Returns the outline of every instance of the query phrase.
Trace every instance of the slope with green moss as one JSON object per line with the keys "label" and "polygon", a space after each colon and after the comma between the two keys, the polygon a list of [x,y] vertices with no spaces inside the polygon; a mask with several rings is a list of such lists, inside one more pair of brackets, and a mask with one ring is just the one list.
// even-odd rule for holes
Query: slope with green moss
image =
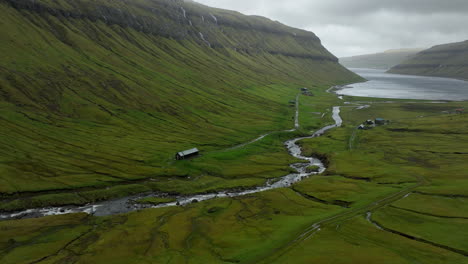
{"label": "slope with green moss", "polygon": [[[259,184],[262,179],[281,175],[287,168],[287,157],[278,162],[266,156],[286,157],[280,143],[274,151],[265,149],[244,155],[244,160],[232,163],[230,172],[220,168],[219,160],[213,159],[198,168],[190,162],[173,163],[173,153],[196,146],[205,154],[220,150],[252,139],[263,133],[292,127],[293,110],[287,102],[295,97],[299,87],[307,86],[319,92],[329,85],[359,80],[357,76],[340,66],[336,58],[325,49],[313,33],[289,27],[262,17],[245,16],[235,12],[211,8],[190,2],[166,0],[111,1],[65,0],[0,0],[0,7],[0,136],[0,193],[6,198],[45,194],[79,188],[90,191],[120,184],[128,184],[149,179],[166,191],[164,179],[210,179],[204,188]],[[132,193],[146,191],[145,187],[130,188]],[[247,169],[250,163],[258,177]],[[261,167],[258,163],[259,159],[266,160]]]}
{"label": "slope with green moss", "polygon": [[447,44],[443,45],[439,45],[423,51],[412,58],[396,66],[389,70],[390,73],[417,75],[444,77],[463,79],[468,80],[468,41]]}

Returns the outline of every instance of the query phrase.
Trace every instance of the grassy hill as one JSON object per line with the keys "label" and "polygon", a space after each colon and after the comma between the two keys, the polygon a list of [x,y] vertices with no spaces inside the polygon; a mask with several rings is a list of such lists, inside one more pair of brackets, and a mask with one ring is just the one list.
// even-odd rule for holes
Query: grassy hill
{"label": "grassy hill", "polygon": [[395,66],[412,57],[423,49],[395,49],[379,53],[340,58],[339,60],[341,64],[348,68],[362,68],[379,69],[383,69],[387,70]]}
{"label": "grassy hill", "polygon": [[[173,156],[175,152],[198,146],[203,154],[215,152],[252,139],[263,133],[293,127],[293,110],[288,105],[288,101],[295,98],[299,87],[306,86],[318,92],[331,85],[361,79],[337,63],[337,59],[325,49],[313,33],[289,27],[262,17],[248,16],[235,12],[211,8],[190,2],[162,0],[115,1],[63,0],[0,0],[0,7],[0,135],[0,193],[6,199],[78,189],[88,190],[105,197],[95,191],[121,184],[130,185],[124,192],[142,192],[148,189],[130,184],[149,179],[158,183],[158,190],[174,189],[174,185],[163,180],[201,177],[197,189],[258,184],[262,178],[278,176],[289,168],[281,143],[275,151],[263,150],[263,155],[279,155],[276,160],[263,158],[266,169],[259,168],[259,153],[245,154],[247,161],[231,165],[231,171],[221,168],[218,161],[208,161],[196,168],[191,162],[174,163]],[[67,203],[78,203],[73,197]],[[50,199],[44,199],[43,204],[50,204]],[[224,184],[233,178],[236,182]]]}
{"label": "grassy hill", "polygon": [[[330,130],[325,135],[300,141],[304,154],[323,157],[328,169],[324,174],[311,177],[289,187],[235,197],[226,197],[180,206],[142,210],[103,217],[82,213],[27,219],[0,220],[0,264],[52,263],[136,263],[402,263],[468,263],[467,221],[468,217],[468,189],[466,156],[468,147],[468,115],[455,114],[457,108],[468,108],[468,102],[436,103],[351,97],[340,98],[325,91],[330,85],[362,80],[337,63],[336,57],[328,53],[314,34],[291,28],[269,20],[179,1],[135,0],[73,0],[0,1],[0,212],[51,205],[81,204],[121,196],[152,191],[170,193],[202,193],[218,189],[251,187],[290,172],[289,164],[296,162],[285,150],[284,140],[298,137],[331,122],[330,106],[341,105],[342,126]],[[299,131],[273,133],[259,141],[241,148],[230,147],[253,139],[267,132],[293,128],[294,106],[290,103],[304,86],[309,87],[314,96],[299,96]],[[197,146],[203,155],[195,159],[175,162],[174,152]],[[361,122],[377,117],[390,118],[389,124],[368,130],[356,129]],[[355,104],[370,104],[368,108],[357,109]],[[164,200],[148,199],[155,204]]]}
{"label": "grassy hill", "polygon": [[407,74],[416,75],[433,76],[455,78],[468,80],[468,66],[467,62],[468,58],[468,41],[435,46],[419,53],[411,59],[405,61],[389,70],[390,73]]}

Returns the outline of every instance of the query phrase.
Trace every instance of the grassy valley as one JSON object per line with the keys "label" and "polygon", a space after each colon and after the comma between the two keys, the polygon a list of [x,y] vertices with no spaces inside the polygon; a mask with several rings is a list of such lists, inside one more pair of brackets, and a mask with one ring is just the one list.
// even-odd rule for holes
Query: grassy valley
{"label": "grassy valley", "polygon": [[[0,222],[3,238],[0,242],[3,263],[27,263],[39,260],[45,263],[97,263],[105,261],[116,263],[185,263],[303,263],[318,262],[349,263],[363,262],[400,263],[468,263],[464,227],[468,218],[464,213],[467,196],[465,175],[467,116],[445,112],[467,105],[463,102],[441,104],[408,102],[404,101],[389,103],[375,99],[370,108],[359,110],[352,106],[342,107],[343,126],[317,138],[304,140],[301,144],[307,155],[313,153],[326,157],[329,169],[324,175],[311,177],[291,187],[234,198],[217,199],[181,207],[145,210],[117,216],[96,217],[79,214]],[[355,130],[362,121],[377,116],[390,118],[390,124],[369,130]],[[263,143],[270,144],[268,139],[251,147],[266,148]],[[311,99],[311,103],[317,103],[329,97]],[[361,102],[363,98],[344,98],[349,101]]]}
{"label": "grassy valley", "polygon": [[[206,189],[190,188],[187,176],[197,180],[192,186],[203,185],[208,189],[259,184],[263,179],[282,174],[285,168],[277,170],[277,162],[248,172],[242,169],[242,165],[255,162],[259,157],[275,155],[286,156],[282,148],[244,155],[244,162],[233,162],[228,174],[217,166],[217,160],[210,154],[250,140],[265,132],[291,129],[294,109],[288,106],[288,101],[294,99],[300,87],[306,86],[317,91],[334,84],[360,79],[336,63],[337,59],[321,46],[319,39],[312,33],[288,27],[264,18],[244,16],[238,13],[179,1],[141,1],[129,3],[122,1],[5,1],[0,2],[2,15],[0,19],[2,40],[0,47],[2,58],[0,67],[1,113],[0,193],[6,200],[39,195],[39,201],[21,201],[26,207],[59,203],[79,203],[152,190],[183,192],[198,192]],[[174,162],[175,152],[198,146],[204,156],[204,165],[194,165],[190,162]],[[183,189],[174,187],[174,180],[183,184]],[[150,188],[144,182],[148,180],[155,182]],[[4,209],[24,206],[4,205]],[[86,192],[77,194],[69,190]]]}
{"label": "grassy valley", "polygon": [[[294,172],[290,164],[305,161],[289,155],[284,141],[310,135],[320,128],[334,123],[332,108],[340,105],[343,124],[320,136],[299,141],[303,154],[320,158],[328,170],[287,187],[233,197],[222,196],[208,201],[194,201],[182,206],[136,210],[129,213],[100,216],[84,213],[67,214],[25,219],[0,219],[0,264],[43,263],[136,263],[406,263],[468,263],[467,224],[468,181],[466,177],[468,148],[468,116],[455,110],[468,107],[468,102],[437,102],[350,97],[339,98],[326,90],[335,85],[364,80],[342,66],[313,33],[289,27],[265,18],[200,5],[190,1],[168,0],[56,0],[0,0],[0,181],[0,213],[54,206],[81,205],[140,194],[160,194],[153,197],[135,198],[135,203],[156,205],[175,202],[178,195],[204,194],[222,190],[243,190],[260,186]],[[173,159],[176,152],[194,147],[201,149],[199,157],[180,161]],[[390,122],[367,130],[357,129],[364,121],[381,117]],[[297,107],[299,128],[292,131]]]}

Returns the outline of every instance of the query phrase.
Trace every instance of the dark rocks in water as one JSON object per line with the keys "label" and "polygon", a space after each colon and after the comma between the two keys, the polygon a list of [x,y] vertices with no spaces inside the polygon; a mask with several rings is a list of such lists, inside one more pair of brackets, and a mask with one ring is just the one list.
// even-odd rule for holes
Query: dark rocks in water
{"label": "dark rocks in water", "polygon": [[176,204],[176,206],[180,206],[180,202],[178,201]]}
{"label": "dark rocks in water", "polygon": [[197,203],[200,202],[196,199],[193,199],[192,202],[193,203]]}

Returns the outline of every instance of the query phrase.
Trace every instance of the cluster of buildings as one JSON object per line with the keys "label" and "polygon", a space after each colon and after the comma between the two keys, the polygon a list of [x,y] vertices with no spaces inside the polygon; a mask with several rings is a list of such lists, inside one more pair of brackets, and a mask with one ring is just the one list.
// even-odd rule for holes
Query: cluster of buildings
{"label": "cluster of buildings", "polygon": [[359,129],[366,130],[371,129],[377,126],[385,125],[389,123],[389,120],[385,120],[384,118],[377,118],[374,120],[368,120],[366,121],[357,128]]}
{"label": "cluster of buildings", "polygon": [[308,88],[301,88],[301,91],[303,95],[308,96],[314,96],[312,92],[310,92]]}

